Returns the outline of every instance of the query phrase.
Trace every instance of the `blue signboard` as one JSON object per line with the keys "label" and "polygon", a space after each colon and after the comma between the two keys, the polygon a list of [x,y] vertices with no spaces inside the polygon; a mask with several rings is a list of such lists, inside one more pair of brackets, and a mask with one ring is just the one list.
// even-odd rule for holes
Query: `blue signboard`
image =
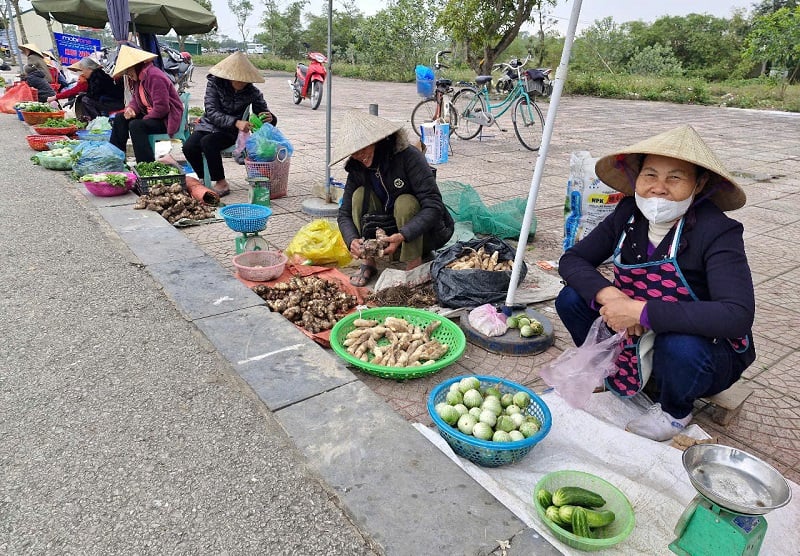
{"label": "blue signboard", "polygon": [[68,34],[54,33],[61,64],[65,66],[69,65],[85,57],[102,48],[101,40]]}

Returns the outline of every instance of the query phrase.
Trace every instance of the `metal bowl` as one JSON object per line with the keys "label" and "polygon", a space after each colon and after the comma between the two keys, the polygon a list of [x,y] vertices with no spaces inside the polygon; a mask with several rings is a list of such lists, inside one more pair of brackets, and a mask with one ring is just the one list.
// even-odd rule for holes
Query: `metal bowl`
{"label": "metal bowl", "polygon": [[731,447],[714,444],[697,444],[686,449],[682,458],[683,464],[694,487],[703,495],[713,502],[724,508],[737,513],[752,515],[762,515],[787,504],[791,499],[792,491],[786,479],[770,465],[747,453]]}

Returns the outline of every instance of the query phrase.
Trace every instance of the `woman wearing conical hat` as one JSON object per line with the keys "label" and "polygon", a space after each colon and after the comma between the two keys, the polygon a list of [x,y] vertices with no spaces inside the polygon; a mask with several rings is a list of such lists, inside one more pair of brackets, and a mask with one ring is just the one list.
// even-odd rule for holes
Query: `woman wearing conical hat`
{"label": "woman wearing conical hat", "polygon": [[106,116],[125,107],[124,98],[124,89],[121,79],[116,81],[107,74],[101,65],[88,55],[66,68],[79,74],[78,83],[73,87],[60,91],[47,101],[59,100],[76,96],[75,105],[75,112],[78,119],[87,122],[99,116]]}
{"label": "woman wearing conical hat", "polygon": [[37,66],[41,71],[48,82],[52,84],[54,80],[53,76],[50,71],[50,67],[44,59],[44,53],[35,43],[27,43],[19,46],[21,52],[26,56],[27,64]]}
{"label": "woman wearing conical hat", "polygon": [[220,197],[229,194],[230,188],[225,176],[221,151],[235,144],[239,131],[247,132],[251,130],[251,123],[243,116],[248,106],[264,122],[277,126],[277,117],[270,112],[262,93],[253,83],[264,83],[264,78],[243,52],[237,51],[224,59],[210,69],[204,99],[205,113],[195,126],[192,134],[183,146],[183,153],[201,181],[204,177],[203,154],[205,156],[214,190]]}
{"label": "woman wearing conical hat", "polygon": [[[599,315],[612,330],[629,332],[613,374],[606,379],[606,387],[622,397],[634,396],[645,388],[653,403],[648,411],[627,424],[627,431],[657,441],[669,440],[691,422],[694,401],[723,391],[733,385],[755,358],[752,336],[755,306],[753,283],[745,252],[742,225],[724,213],[744,206],[746,194],[692,127],[682,126],[645,140],[602,158],[596,164],[597,177],[625,195],[611,215],[560,257],[559,272],[566,282],[556,301],[556,310],[577,345],[584,343],[590,327]],[[613,264],[613,279],[608,279],[596,269],[611,256]]]}
{"label": "woman wearing conical hat", "polygon": [[364,287],[377,273],[376,259],[373,253],[364,252],[364,240],[375,238],[376,229],[381,227],[387,235],[388,246],[383,251],[383,255],[399,258],[409,270],[421,265],[424,255],[443,246],[452,237],[455,222],[445,206],[433,172],[422,152],[409,144],[401,124],[359,111],[351,111],[346,114],[334,144],[331,165],[347,158],[345,166],[348,175],[337,221],[345,243],[354,257],[363,260],[358,273],[351,277],[351,284]]}
{"label": "woman wearing conical hat", "polygon": [[169,77],[160,69],[152,64],[152,60],[156,58],[155,54],[122,44],[119,51],[112,75],[114,79],[127,76],[131,92],[131,100],[122,113],[116,115],[113,120],[110,142],[124,152],[129,135],[137,162],[153,162],[156,158],[147,136],[154,134],[176,134],[182,122],[184,105]]}

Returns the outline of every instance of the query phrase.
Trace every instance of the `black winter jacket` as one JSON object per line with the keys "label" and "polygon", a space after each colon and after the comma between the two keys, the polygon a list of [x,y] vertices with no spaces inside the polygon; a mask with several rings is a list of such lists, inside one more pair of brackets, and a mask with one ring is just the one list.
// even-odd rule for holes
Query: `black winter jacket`
{"label": "black winter jacket", "polygon": [[[400,194],[410,194],[417,198],[422,208],[400,231],[407,242],[424,235],[435,250],[440,248],[451,238],[454,231],[454,220],[445,206],[433,172],[423,153],[406,142],[404,133],[399,132],[394,154],[390,158],[386,167],[380,171],[380,179],[390,197],[395,200]],[[345,243],[349,247],[353,240],[361,237],[352,217],[352,195],[359,187],[366,186],[368,191],[372,191],[372,175],[376,170],[366,168],[359,162],[350,158],[344,167],[348,174],[341,205],[338,211],[337,221]]]}
{"label": "black winter jacket", "polygon": [[31,87],[35,88],[38,92],[38,102],[46,102],[47,98],[53,96],[56,94],[49,82],[41,70],[37,68],[28,72],[25,76],[25,82]]}
{"label": "black winter jacket", "polygon": [[101,68],[96,68],[90,75],[87,82],[88,87],[86,95],[93,100],[110,104],[119,104],[122,108],[124,105],[124,87],[122,81],[116,82]]}
{"label": "black winter jacket", "polygon": [[[252,113],[257,114],[270,110],[260,90],[256,88],[253,84],[249,84],[240,91],[236,91],[229,80],[223,79],[209,74],[204,101],[205,113],[195,126],[195,130],[207,132],[225,132],[235,135],[239,132],[235,126],[236,121],[241,119],[247,107],[252,104]],[[274,118],[272,124],[277,126],[277,116],[273,114]]]}

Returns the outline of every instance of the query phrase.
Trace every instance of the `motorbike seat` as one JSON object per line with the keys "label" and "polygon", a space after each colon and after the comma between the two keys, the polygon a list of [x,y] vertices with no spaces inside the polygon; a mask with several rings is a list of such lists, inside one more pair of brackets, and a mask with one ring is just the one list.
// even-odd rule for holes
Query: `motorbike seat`
{"label": "motorbike seat", "polygon": [[489,75],[480,75],[478,76],[477,76],[475,81],[479,86],[484,84],[487,83],[491,82],[493,76]]}
{"label": "motorbike seat", "polygon": [[306,65],[298,62],[297,67],[303,77],[307,76],[308,66]]}

